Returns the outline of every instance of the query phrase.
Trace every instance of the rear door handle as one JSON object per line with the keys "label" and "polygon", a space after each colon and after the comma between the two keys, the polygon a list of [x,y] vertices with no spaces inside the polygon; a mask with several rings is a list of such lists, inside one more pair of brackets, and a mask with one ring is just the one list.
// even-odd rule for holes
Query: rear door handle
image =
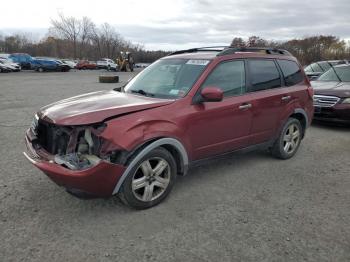
{"label": "rear door handle", "polygon": [[253,107],[251,106],[253,105],[249,103],[245,103],[241,105],[240,104],[239,109],[243,110],[246,109]]}
{"label": "rear door handle", "polygon": [[283,101],[286,101],[291,99],[291,96],[284,96],[280,99]]}

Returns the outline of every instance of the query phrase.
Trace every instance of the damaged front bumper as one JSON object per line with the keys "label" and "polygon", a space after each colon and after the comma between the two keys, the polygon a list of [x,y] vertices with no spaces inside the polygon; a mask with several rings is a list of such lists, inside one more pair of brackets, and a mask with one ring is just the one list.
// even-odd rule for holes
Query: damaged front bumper
{"label": "damaged front bumper", "polygon": [[98,197],[106,197],[111,196],[116,185],[122,175],[126,169],[126,167],[120,164],[116,164],[102,159],[93,165],[90,166],[83,169],[73,170],[65,166],[56,163],[55,156],[49,153],[44,148],[34,148],[32,139],[34,138],[30,128],[26,133],[25,142],[27,148],[27,152],[24,152],[25,157],[35,166],[45,173],[47,176],[57,184],[64,187],[72,192],[79,192]]}

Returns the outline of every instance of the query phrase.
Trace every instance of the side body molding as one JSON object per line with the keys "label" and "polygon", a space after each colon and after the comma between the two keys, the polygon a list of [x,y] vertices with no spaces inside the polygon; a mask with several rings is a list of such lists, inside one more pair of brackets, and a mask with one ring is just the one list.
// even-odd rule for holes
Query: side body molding
{"label": "side body molding", "polygon": [[177,140],[173,138],[162,138],[160,139],[155,141],[144,148],[131,162],[119,180],[116,186],[113,191],[113,195],[118,193],[124,181],[131,171],[132,169],[141,159],[143,157],[148,153],[154,149],[160,146],[165,145],[170,145],[176,148],[180,155],[182,159],[182,162],[184,166],[185,174],[188,167],[188,157],[187,152],[184,146]]}

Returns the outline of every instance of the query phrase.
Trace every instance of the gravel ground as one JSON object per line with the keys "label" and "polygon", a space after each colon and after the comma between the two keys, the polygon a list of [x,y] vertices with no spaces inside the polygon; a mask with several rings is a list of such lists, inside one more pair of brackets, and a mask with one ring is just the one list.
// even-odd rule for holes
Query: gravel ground
{"label": "gravel ground", "polygon": [[[286,161],[276,160],[265,152],[254,152],[234,155],[223,159],[211,161],[202,166],[193,168],[187,176],[179,178],[172,192],[165,202],[149,210],[137,211],[125,207],[117,198],[85,200],[78,199],[68,194],[30,164],[22,155],[24,131],[30,123],[34,113],[40,107],[57,100],[86,92],[112,88],[115,84],[97,84],[98,71],[78,71],[65,73],[45,73],[25,72],[0,75],[0,135],[1,139],[0,154],[0,261],[198,261],[350,261],[350,128],[315,124],[309,129],[297,155],[293,159]],[[130,77],[131,73],[118,73],[124,82]]]}

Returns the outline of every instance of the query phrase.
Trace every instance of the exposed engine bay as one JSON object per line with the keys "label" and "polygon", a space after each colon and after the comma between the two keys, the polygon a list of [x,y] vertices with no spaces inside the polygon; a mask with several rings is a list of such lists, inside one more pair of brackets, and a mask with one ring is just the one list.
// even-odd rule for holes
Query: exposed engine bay
{"label": "exposed engine bay", "polygon": [[54,156],[51,160],[60,165],[72,170],[81,170],[89,168],[97,164],[103,160],[114,163],[119,163],[124,154],[117,146],[104,139],[100,135],[106,126],[103,124],[88,126],[60,126],[46,122],[38,119],[37,123],[32,124],[32,131],[37,138],[37,146],[41,147]]}

